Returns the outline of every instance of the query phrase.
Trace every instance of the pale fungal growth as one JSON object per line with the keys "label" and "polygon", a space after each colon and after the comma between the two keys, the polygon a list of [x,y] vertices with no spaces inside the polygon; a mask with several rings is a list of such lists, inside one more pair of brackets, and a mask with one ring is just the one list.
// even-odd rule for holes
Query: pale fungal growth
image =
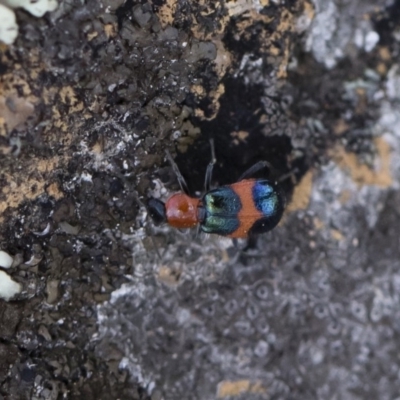
{"label": "pale fungal growth", "polygon": [[8,301],[17,294],[21,292],[22,288],[22,285],[12,280],[10,276],[6,273],[5,272],[0,270],[0,298],[2,298],[7,301]]}
{"label": "pale fungal growth", "polygon": [[10,9],[15,8],[22,8],[37,17],[42,17],[46,12],[55,10],[58,5],[57,0],[0,0],[0,41],[8,45],[13,43],[18,34],[18,29],[14,12]]}
{"label": "pale fungal growth", "polygon": [[[22,285],[12,280],[10,276],[5,272],[0,270],[0,298],[1,298],[7,301],[13,297],[17,294],[21,292],[22,288]],[[9,254],[4,251],[0,251],[0,268],[10,268],[12,265],[14,260]]]}
{"label": "pale fungal growth", "polygon": [[16,38],[18,34],[18,27],[16,21],[15,15],[13,11],[1,4],[0,5],[0,41],[8,45],[12,44]]}
{"label": "pale fungal growth", "polygon": [[11,8],[22,8],[24,9],[33,15],[37,17],[42,17],[46,12],[50,11],[54,11],[58,5],[56,0],[0,0],[0,2],[7,6]]}
{"label": "pale fungal growth", "polygon": [[0,251],[0,266],[1,268],[5,268],[7,269],[11,267],[13,263],[13,259],[9,254],[4,251]]}

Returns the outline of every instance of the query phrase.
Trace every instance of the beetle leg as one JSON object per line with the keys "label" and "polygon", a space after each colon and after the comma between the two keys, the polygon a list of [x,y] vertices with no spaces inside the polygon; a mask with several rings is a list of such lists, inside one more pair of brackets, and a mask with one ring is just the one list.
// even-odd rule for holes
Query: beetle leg
{"label": "beetle leg", "polygon": [[295,177],[295,174],[299,171],[298,168],[294,168],[294,169],[287,173],[279,177],[278,182],[281,182],[289,178],[294,177]]}
{"label": "beetle leg", "polygon": [[[155,251],[155,252],[160,260],[162,260],[162,257],[159,251],[155,241],[154,238],[155,234],[152,224],[148,225],[150,230],[150,236],[149,236]],[[135,191],[133,191],[131,192],[135,200],[139,206],[140,207],[145,209],[149,214],[149,210],[147,206],[144,204],[140,198],[138,193]],[[144,247],[142,239],[139,239],[142,241],[142,244]]]}
{"label": "beetle leg", "polygon": [[212,174],[214,166],[217,160],[216,159],[215,153],[214,140],[210,139],[211,156],[211,160],[207,167],[207,168],[205,176],[205,182],[204,187],[206,193],[210,190],[212,178]]}
{"label": "beetle leg", "polygon": [[201,230],[201,226],[202,225],[198,224],[196,229],[196,233],[195,238],[197,239],[200,235]]}
{"label": "beetle leg", "polygon": [[166,151],[166,155],[168,159],[177,178],[179,185],[181,189],[185,194],[190,195],[189,191],[188,186],[176,163],[174,161],[169,151],[167,149]]}
{"label": "beetle leg", "polygon": [[259,161],[247,170],[239,177],[238,182],[242,180],[250,177],[259,171],[265,168],[267,168],[270,170],[272,169],[272,165],[269,162],[265,161]]}

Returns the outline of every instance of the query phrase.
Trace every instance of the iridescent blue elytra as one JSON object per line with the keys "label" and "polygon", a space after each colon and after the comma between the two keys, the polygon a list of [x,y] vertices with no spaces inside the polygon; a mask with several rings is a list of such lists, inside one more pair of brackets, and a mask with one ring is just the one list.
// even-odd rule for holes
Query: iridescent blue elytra
{"label": "iridescent blue elytra", "polygon": [[225,186],[210,191],[204,195],[201,204],[203,211],[201,230],[207,233],[214,233],[226,236],[237,230],[240,225],[238,218],[238,214],[242,206],[240,198],[231,187]]}
{"label": "iridescent blue elytra", "polygon": [[252,194],[255,206],[265,217],[269,217],[273,215],[277,212],[278,198],[276,191],[269,181],[264,180],[260,181],[254,181],[254,185],[252,189]]}
{"label": "iridescent blue elytra", "polygon": [[246,237],[251,233],[261,233],[266,232],[274,228],[281,218],[283,211],[284,202],[281,194],[276,185],[268,180],[261,180],[247,179],[230,185],[221,187],[207,192],[200,201],[198,207],[199,211],[200,229],[207,233],[213,233],[234,238]]}

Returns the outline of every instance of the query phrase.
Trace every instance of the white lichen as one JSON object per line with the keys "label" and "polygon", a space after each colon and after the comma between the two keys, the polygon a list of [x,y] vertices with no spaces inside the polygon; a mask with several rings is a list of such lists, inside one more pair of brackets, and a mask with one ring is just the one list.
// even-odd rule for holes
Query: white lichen
{"label": "white lichen", "polygon": [[[12,280],[10,276],[5,272],[0,270],[0,299],[4,299],[4,300],[8,301],[17,294],[22,291],[22,285]],[[13,257],[11,257],[8,253],[4,251],[0,251],[0,267],[3,268],[7,268],[7,269],[11,267],[14,261]]]}
{"label": "white lichen", "polygon": [[9,7],[10,8],[22,8],[24,9],[33,15],[37,17],[42,17],[46,12],[50,11],[54,11],[58,5],[56,0],[0,0],[0,2]]}
{"label": "white lichen", "polygon": [[17,26],[15,14],[11,9],[18,8],[23,8],[31,14],[37,17],[42,17],[46,12],[55,10],[58,5],[57,0],[0,0],[0,41],[9,45],[14,42],[18,34],[18,26]]}
{"label": "white lichen", "polygon": [[11,267],[13,263],[13,259],[9,254],[4,251],[0,251],[0,267],[5,268],[7,269]]}
{"label": "white lichen", "polygon": [[5,272],[0,270],[0,298],[4,299],[4,300],[8,301],[17,294],[21,292],[22,290],[22,285],[12,280],[10,276],[6,273]]}
{"label": "white lichen", "polygon": [[0,41],[8,45],[12,44],[15,40],[18,34],[18,25],[16,24],[16,20],[14,12],[8,8],[1,4],[0,5]]}

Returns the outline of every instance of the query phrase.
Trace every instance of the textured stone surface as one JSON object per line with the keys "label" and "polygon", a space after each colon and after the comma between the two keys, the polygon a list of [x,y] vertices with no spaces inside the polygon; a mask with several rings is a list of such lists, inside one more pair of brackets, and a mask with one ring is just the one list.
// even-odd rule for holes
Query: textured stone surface
{"label": "textured stone surface", "polygon": [[[398,355],[400,270],[399,257],[399,91],[400,83],[398,2],[324,1],[309,2],[148,0],[144,1],[89,1],[62,2],[57,10],[40,20],[18,11],[19,37],[12,47],[0,47],[0,248],[15,257],[11,277],[23,285],[23,293],[11,303],[1,303],[0,394],[7,398],[174,399],[395,399],[399,394],[400,365]],[[281,183],[288,200],[287,212],[278,228],[260,237],[244,252],[245,240],[236,247],[227,239],[152,226],[141,203],[150,195],[164,198],[179,187],[164,154],[169,148],[193,191],[202,190],[211,136],[215,139],[217,157],[214,184],[230,183],[255,162],[266,158],[280,175],[296,168],[295,176]]]}

